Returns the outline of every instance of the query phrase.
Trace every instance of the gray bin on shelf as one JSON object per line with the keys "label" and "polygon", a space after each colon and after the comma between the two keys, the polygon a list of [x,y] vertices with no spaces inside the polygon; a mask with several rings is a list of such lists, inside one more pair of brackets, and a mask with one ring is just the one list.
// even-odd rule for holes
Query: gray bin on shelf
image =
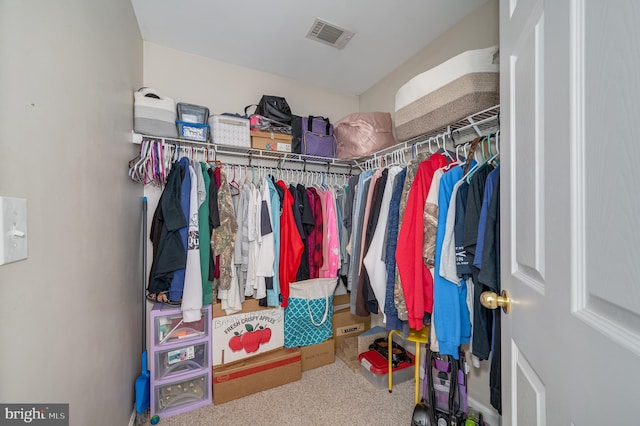
{"label": "gray bin on shelf", "polygon": [[176,105],[173,99],[163,96],[153,89],[149,88],[142,88],[134,93],[134,132],[141,134],[161,137],[174,138],[178,137],[176,125]]}

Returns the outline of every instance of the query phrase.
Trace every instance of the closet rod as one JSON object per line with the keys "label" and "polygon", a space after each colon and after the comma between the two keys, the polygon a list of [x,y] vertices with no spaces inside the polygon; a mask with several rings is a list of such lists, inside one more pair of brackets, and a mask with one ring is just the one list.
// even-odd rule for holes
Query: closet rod
{"label": "closet rod", "polygon": [[133,143],[140,143],[144,139],[158,141],[176,146],[199,146],[212,151],[214,159],[219,155],[258,159],[273,161],[296,162],[321,165],[323,166],[348,168],[354,165],[352,161],[329,158],[310,156],[300,154],[250,148],[243,147],[223,146],[216,145],[209,142],[204,142],[174,138],[159,137],[148,135],[142,135],[133,133]]}
{"label": "closet rod", "polygon": [[[306,173],[314,173],[319,174],[334,175],[344,177],[348,177],[352,176],[351,170],[343,173],[334,171],[314,170],[299,169],[291,168],[278,167],[255,165],[242,164],[231,162],[225,161],[221,162],[223,166],[240,167],[245,167],[253,169],[272,171],[276,172],[279,171],[287,172]],[[220,161],[219,159],[214,161]]]}

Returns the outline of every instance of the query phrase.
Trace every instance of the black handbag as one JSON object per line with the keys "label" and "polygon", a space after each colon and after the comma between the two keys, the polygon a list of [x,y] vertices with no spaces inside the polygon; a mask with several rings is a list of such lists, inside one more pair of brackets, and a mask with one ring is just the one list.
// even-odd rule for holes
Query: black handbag
{"label": "black handbag", "polygon": [[269,95],[263,95],[258,104],[256,109],[255,114],[261,115],[271,120],[287,125],[291,125],[292,113],[289,105],[284,97]]}

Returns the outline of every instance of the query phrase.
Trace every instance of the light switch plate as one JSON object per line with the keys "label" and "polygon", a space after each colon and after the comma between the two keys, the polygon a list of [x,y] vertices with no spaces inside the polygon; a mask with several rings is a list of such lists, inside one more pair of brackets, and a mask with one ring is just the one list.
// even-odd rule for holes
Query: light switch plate
{"label": "light switch plate", "polygon": [[27,200],[22,198],[0,197],[0,222],[2,234],[0,244],[0,265],[26,259],[27,257]]}

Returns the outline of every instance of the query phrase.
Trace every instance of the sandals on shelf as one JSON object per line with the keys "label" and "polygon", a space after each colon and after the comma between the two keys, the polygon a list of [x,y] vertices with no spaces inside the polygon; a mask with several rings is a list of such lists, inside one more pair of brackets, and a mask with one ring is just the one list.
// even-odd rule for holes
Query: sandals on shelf
{"label": "sandals on shelf", "polygon": [[175,301],[168,299],[167,294],[167,292],[163,292],[159,293],[146,293],[146,299],[154,303],[161,303],[166,305],[175,306],[180,306],[181,304],[181,300]]}
{"label": "sandals on shelf", "polygon": [[[392,361],[392,367],[397,368],[401,363],[405,362],[412,363],[412,361],[404,347],[403,347],[395,342],[394,341],[391,349]],[[374,350],[381,354],[384,358],[388,360],[388,355],[389,351],[388,346],[388,340],[385,336],[384,338],[378,338],[369,346],[369,350]]]}

